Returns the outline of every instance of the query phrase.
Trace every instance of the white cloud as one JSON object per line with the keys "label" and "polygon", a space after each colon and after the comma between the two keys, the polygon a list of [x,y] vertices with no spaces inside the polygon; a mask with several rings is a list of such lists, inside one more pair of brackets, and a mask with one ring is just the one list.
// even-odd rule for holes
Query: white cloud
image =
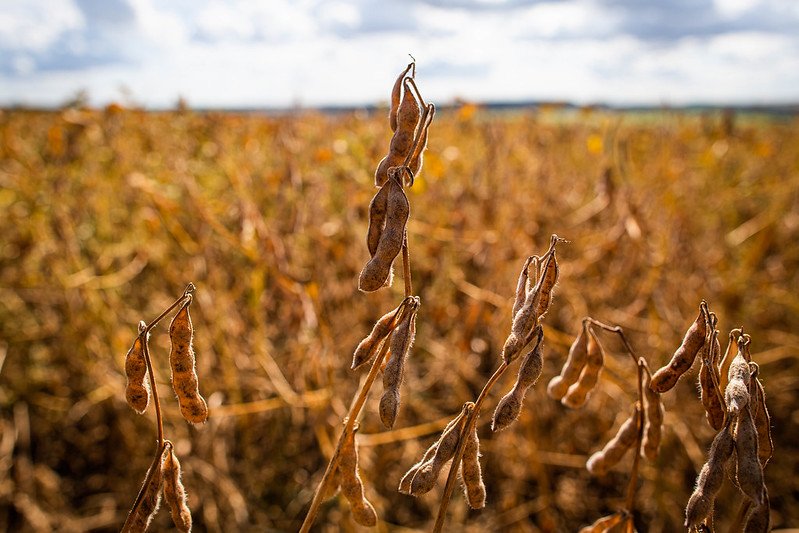
{"label": "white cloud", "polygon": [[67,32],[84,28],[85,21],[80,11],[71,0],[56,2],[45,0],[8,0],[3,3],[3,7],[0,11],[0,51],[17,51],[40,52],[45,50],[52,45]]}

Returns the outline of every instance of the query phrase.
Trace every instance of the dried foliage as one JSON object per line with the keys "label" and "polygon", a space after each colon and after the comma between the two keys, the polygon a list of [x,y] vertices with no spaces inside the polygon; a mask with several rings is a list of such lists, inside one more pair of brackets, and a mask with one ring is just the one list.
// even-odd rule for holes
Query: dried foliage
{"label": "dried foliage", "polygon": [[[148,113],[114,107],[104,110],[0,111],[0,405],[0,531],[116,531],[124,521],[132,499],[151,463],[142,443],[152,446],[151,408],[140,418],[127,407],[122,356],[131,348],[131,324],[161,311],[187,279],[201,287],[192,306],[197,371],[210,410],[201,430],[182,421],[177,402],[164,400],[165,424],[180,460],[197,531],[296,530],[332,450],[349,400],[359,385],[349,369],[352,351],[385,311],[396,307],[403,290],[397,286],[365,295],[357,291],[358,274],[371,256],[365,245],[376,162],[386,155],[386,113],[256,115],[179,112]],[[425,303],[405,380],[412,385],[394,429],[387,431],[377,416],[366,416],[358,433],[359,472],[381,523],[430,531],[438,504],[437,498],[410,498],[395,492],[405,470],[469,398],[474,398],[501,357],[519,264],[555,232],[572,241],[563,249],[556,305],[546,314],[543,384],[558,374],[586,314],[621,325],[654,369],[670,360],[704,297],[728,325],[745,325],[767,398],[774,452],[764,472],[774,529],[799,523],[799,507],[790,475],[798,468],[796,409],[799,295],[799,125],[795,118],[676,114],[624,115],[587,110],[573,114],[555,109],[498,114],[467,105],[437,113],[422,173],[407,193],[414,210],[405,227],[414,252],[415,292]],[[486,415],[478,421],[487,507],[472,512],[462,498],[453,498],[447,525],[465,531],[575,531],[622,506],[631,453],[603,477],[588,474],[584,463],[629,415],[635,375],[615,340],[602,338],[607,355],[601,379],[579,411],[550,400],[541,384],[529,390],[513,430],[491,434]],[[639,531],[677,531],[714,435],[696,391],[696,367],[662,397],[666,413],[656,462],[642,461],[634,520]],[[317,522],[320,532],[354,528],[349,505],[340,497],[323,505]],[[742,497],[726,477],[715,505],[716,529],[726,531]],[[161,390],[168,390],[169,363],[164,356],[154,360]],[[154,517],[152,531],[174,528],[169,512]],[[153,331],[151,349],[168,353],[169,339]],[[749,510],[750,531],[763,523],[763,505]],[[513,383],[502,383],[488,401],[494,406]],[[376,414],[380,397],[376,393],[364,410]],[[749,405],[757,429],[765,419]]]}

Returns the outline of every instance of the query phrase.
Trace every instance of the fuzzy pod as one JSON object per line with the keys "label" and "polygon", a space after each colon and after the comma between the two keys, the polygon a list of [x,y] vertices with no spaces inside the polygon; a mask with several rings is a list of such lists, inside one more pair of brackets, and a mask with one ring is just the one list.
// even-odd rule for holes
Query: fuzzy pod
{"label": "fuzzy pod", "polygon": [[460,476],[467,502],[470,508],[475,509],[481,509],[485,506],[486,498],[486,488],[483,481],[481,468],[479,460],[479,439],[476,426],[473,426],[472,429],[466,437],[460,471]]}
{"label": "fuzzy pod", "polygon": [[179,461],[174,452],[172,444],[168,443],[168,450],[165,454],[163,469],[164,491],[164,498],[170,508],[172,518],[175,525],[178,530],[184,533],[190,532],[192,528],[192,518],[190,510],[187,504],[185,490],[181,480],[181,466]]}
{"label": "fuzzy pod", "polygon": [[516,315],[524,303],[526,298],[528,281],[529,277],[528,274],[528,270],[535,257],[531,256],[526,259],[522,269],[521,269],[517,283],[514,303],[512,308],[511,319],[515,318]]}
{"label": "fuzzy pod", "polygon": [[750,376],[750,371],[749,364],[744,355],[744,351],[748,343],[740,342],[738,354],[733,358],[728,371],[728,380],[725,392],[725,398],[727,406],[727,411],[736,416],[743,408],[747,406],[750,400],[749,390]]}
{"label": "fuzzy pod", "polygon": [[[764,468],[771,458],[773,454],[773,442],[771,434],[771,422],[770,415],[766,406],[764,389],[758,377],[758,370],[757,369],[751,374],[750,388],[751,408],[753,412],[753,417],[758,439],[758,456],[762,467]],[[755,362],[750,364],[756,366]]]}
{"label": "fuzzy pod", "polygon": [[587,325],[583,323],[580,333],[570,347],[567,359],[559,375],[552,378],[549,383],[547,389],[547,393],[552,399],[561,400],[565,395],[572,384],[576,383],[580,376],[582,370],[586,363],[588,355],[588,340]]}
{"label": "fuzzy pod", "polygon": [[194,424],[206,422],[208,415],[207,404],[199,391],[197,375],[195,365],[195,356],[192,345],[193,335],[193,328],[189,311],[192,299],[190,294],[187,300],[172,320],[169,330],[171,345],[171,349],[169,359],[172,372],[172,381],[173,389],[178,399],[182,416],[188,421]]}
{"label": "fuzzy pod", "polygon": [[758,442],[757,433],[749,407],[747,406],[739,410],[735,434],[735,448],[737,459],[737,469],[736,476],[739,488],[756,505],[760,505],[763,497],[764,481],[763,472],[758,455]]}
{"label": "fuzzy pod", "polygon": [[690,369],[698,353],[705,341],[707,333],[707,320],[705,306],[701,305],[699,314],[684,336],[682,343],[675,352],[667,365],[659,369],[653,376],[650,386],[656,392],[663,393],[672,389],[682,375]]}
{"label": "fuzzy pod", "polygon": [[401,98],[403,82],[408,72],[413,68],[414,64],[413,62],[408,64],[408,65],[397,78],[392,88],[391,94],[389,116],[389,122],[392,132],[397,131],[397,116]]}
{"label": "fuzzy pod", "polygon": [[366,292],[373,292],[384,286],[389,277],[392,265],[394,260],[400,252],[405,238],[405,230],[410,212],[410,205],[402,186],[393,179],[387,181],[388,191],[386,222],[374,254],[364,267],[359,276],[359,289]]}
{"label": "fuzzy pod", "polygon": [[372,359],[381,343],[394,329],[398,322],[406,311],[406,304],[403,302],[396,308],[390,311],[377,320],[370,333],[359,343],[354,352],[351,369],[355,370]]}
{"label": "fuzzy pod", "polygon": [[738,351],[738,339],[741,335],[742,331],[739,327],[730,331],[728,343],[719,366],[719,390],[724,391],[728,383],[728,375],[730,366]]}
{"label": "fuzzy pod", "polygon": [[601,475],[605,473],[612,467],[616,465],[633,445],[635,443],[641,418],[641,412],[637,405],[632,415],[622,424],[614,437],[605,445],[603,449],[593,454],[587,461],[586,466],[589,472],[595,475]]}
{"label": "fuzzy pod", "polygon": [[770,529],[770,503],[767,490],[764,486],[763,495],[763,500],[760,505],[751,507],[746,517],[746,521],[744,527],[744,533],[767,533]]}
{"label": "fuzzy pod", "polygon": [[438,441],[435,452],[431,458],[418,468],[411,482],[410,495],[419,496],[428,492],[432,489],[443,467],[455,455],[463,427],[475,405],[469,401],[455,420],[446,427]]}
{"label": "fuzzy pod", "polygon": [[605,533],[621,523],[625,516],[621,511],[607,516],[599,518],[593,523],[580,529],[578,533]]}
{"label": "fuzzy pod", "polygon": [[388,207],[389,186],[383,185],[377,192],[370,202],[369,209],[369,217],[367,233],[367,247],[370,253],[370,257],[374,257],[382,234],[385,226]]}
{"label": "fuzzy pod", "polygon": [[[398,488],[398,492],[409,495],[411,494],[411,485],[413,478],[420,468],[431,459],[435,455],[439,442],[435,441],[426,451],[421,460],[412,466],[406,473],[401,480]],[[449,428],[454,421],[451,421],[445,429]]]}
{"label": "fuzzy pod", "polygon": [[554,240],[552,245],[550,254],[545,263],[543,269],[538,285],[538,290],[540,293],[535,311],[536,320],[540,321],[550,308],[554,292],[554,289],[557,283],[559,275],[559,267],[557,261],[555,246],[558,240]]}
{"label": "fuzzy pod", "polygon": [[165,457],[166,446],[160,449],[158,454],[153,461],[145,477],[145,481],[140,493],[140,498],[137,498],[138,506],[134,506],[131,510],[122,528],[121,533],[142,533],[146,531],[150,523],[160,507],[163,481],[163,465]]}
{"label": "fuzzy pod", "polygon": [[720,355],[720,347],[718,339],[718,331],[711,332],[710,342],[705,344],[699,352],[702,356],[699,377],[700,398],[706,412],[706,418],[711,427],[716,431],[720,430],[724,423],[725,415],[725,407],[722,402],[721,396],[715,382],[719,381],[717,373],[717,365]]}
{"label": "fuzzy pod", "polygon": [[692,528],[699,526],[707,517],[712,509],[715,498],[722,485],[724,477],[724,466],[730,459],[735,448],[735,443],[727,425],[719,431],[712,442],[707,462],[703,466],[698,475],[695,488],[686,507],[686,518],[685,527]]}
{"label": "fuzzy pod", "polygon": [[410,87],[408,77],[403,82],[404,91],[397,112],[397,127],[390,142],[388,155],[379,163],[375,173],[375,186],[382,187],[390,178],[390,168],[404,164],[406,159],[411,155],[416,130],[419,125],[421,114],[421,109],[415,93]]}
{"label": "fuzzy pod", "polygon": [[416,328],[416,318],[418,303],[414,302],[409,310],[403,317],[390,338],[390,357],[383,372],[383,379],[384,393],[380,400],[379,411],[381,420],[388,429],[392,428],[396,420],[400,402],[400,387],[403,379],[405,363],[414,340]]}
{"label": "fuzzy pod", "polygon": [[144,322],[140,321],[138,327],[139,334],[126,355],[125,362],[125,371],[127,380],[126,391],[126,400],[130,407],[139,414],[143,414],[145,412],[150,400],[150,387],[148,377],[148,371],[145,354],[146,344],[149,339],[149,333],[144,340],[142,334],[146,327]]}
{"label": "fuzzy pod", "polygon": [[422,119],[421,130],[418,143],[414,147],[408,166],[413,176],[416,177],[422,169],[424,152],[427,148],[430,126],[435,115],[435,107],[432,103],[427,106]]}
{"label": "fuzzy pod", "polygon": [[539,325],[536,329],[537,335],[534,348],[524,356],[518,372],[516,381],[513,387],[499,402],[492,418],[492,431],[499,431],[506,428],[514,422],[519,416],[525,396],[530,387],[536,383],[541,374],[543,366],[543,330]]}
{"label": "fuzzy pod", "polygon": [[645,417],[644,432],[642,446],[642,453],[649,461],[654,462],[657,458],[659,447],[662,437],[662,429],[664,418],[664,408],[659,393],[655,392],[648,386],[649,380],[649,373],[645,373],[646,379],[644,390],[644,399]]}
{"label": "fuzzy pod", "polygon": [[355,429],[346,434],[340,450],[338,467],[342,493],[350,503],[355,521],[361,525],[372,527],[377,524],[377,515],[371,503],[366,499],[362,481],[359,474],[357,446],[355,440]]}
{"label": "fuzzy pod", "polygon": [[574,409],[583,406],[587,400],[589,394],[593,389],[598,381],[602,369],[604,364],[604,349],[596,335],[592,329],[588,327],[588,337],[586,362],[577,381],[570,386],[560,402],[565,406]]}

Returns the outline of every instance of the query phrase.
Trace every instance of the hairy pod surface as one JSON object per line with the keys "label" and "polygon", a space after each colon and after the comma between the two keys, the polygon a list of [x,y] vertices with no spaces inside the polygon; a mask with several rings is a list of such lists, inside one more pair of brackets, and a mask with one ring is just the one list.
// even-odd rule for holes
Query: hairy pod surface
{"label": "hairy pod surface", "polygon": [[516,381],[513,387],[499,402],[492,418],[492,431],[499,431],[506,428],[514,422],[519,416],[525,396],[530,387],[536,383],[541,374],[543,367],[543,329],[538,325],[536,339],[534,348],[524,356],[518,372]]}
{"label": "hairy pod surface", "polygon": [[342,492],[349,502],[352,508],[353,517],[357,523],[369,527],[375,526],[377,522],[377,515],[372,505],[365,497],[363,486],[359,473],[357,448],[355,440],[355,430],[348,433],[345,437],[340,450],[338,469]]}
{"label": "hairy pod surface", "polygon": [[745,358],[743,353],[746,345],[743,343],[739,343],[739,350],[737,355],[733,358],[728,371],[728,382],[725,391],[725,398],[728,412],[736,416],[743,408],[747,406],[750,400],[749,394],[750,372],[749,364]]}
{"label": "hairy pod surface", "polygon": [[172,381],[173,389],[179,402],[182,416],[189,422],[196,424],[206,422],[208,415],[207,404],[199,391],[197,375],[195,365],[195,357],[192,345],[193,335],[193,329],[189,309],[193,297],[189,296],[186,302],[172,320],[169,330],[171,345],[171,349],[169,359],[172,372]]}
{"label": "hairy pod surface", "polygon": [[165,447],[161,449],[148,470],[142,490],[138,506],[136,506],[131,510],[121,531],[123,533],[138,533],[145,532],[160,506],[163,480],[163,465],[166,450]]}
{"label": "hairy pod surface", "polygon": [[771,421],[765,400],[765,393],[762,385],[757,376],[757,370],[751,375],[750,388],[750,397],[752,401],[753,418],[757,433],[758,443],[758,456],[762,467],[764,468],[773,455],[773,442],[771,434]]}
{"label": "hairy pod surface", "polygon": [[[400,493],[410,495],[411,493],[411,485],[413,478],[417,471],[435,455],[439,442],[435,441],[426,451],[421,460],[412,466],[401,479],[398,490]],[[450,421],[443,431],[446,431],[454,421]]]}
{"label": "hairy pod surface", "polygon": [[542,317],[546,314],[551,305],[554,289],[557,283],[559,275],[559,267],[557,261],[555,246],[556,240],[552,245],[551,252],[544,265],[538,289],[540,293],[534,313],[537,321],[540,321]]}
{"label": "hairy pod surface", "polygon": [[657,371],[654,375],[650,384],[653,390],[660,393],[666,392],[674,387],[681,376],[690,369],[700,349],[704,343],[707,334],[706,315],[702,307],[698,316],[686,333],[681,344],[675,352],[668,364]]}
{"label": "hairy pod surface", "polygon": [[466,437],[461,465],[461,478],[467,502],[470,508],[475,509],[480,509],[485,506],[486,498],[486,488],[482,478],[482,473],[479,458],[479,439],[476,426],[473,426],[472,429]]}
{"label": "hairy pod surface", "polygon": [[578,380],[568,388],[566,393],[561,400],[562,404],[572,409],[582,407],[587,400],[589,394],[593,389],[598,381],[602,369],[604,364],[604,350],[593,330],[588,327],[588,338],[586,363],[581,372]]}
{"label": "hairy pod surface", "polygon": [[418,468],[412,479],[410,493],[414,496],[419,496],[428,492],[433,488],[442,468],[455,454],[463,427],[474,406],[471,402],[468,402],[456,419],[445,428],[437,443],[435,451],[432,457]]}
{"label": "hairy pod surface", "polygon": [[181,466],[174,452],[173,447],[170,442],[167,446],[169,451],[165,454],[163,470],[164,488],[164,498],[170,508],[172,518],[175,525],[178,530],[185,533],[190,532],[192,527],[192,519],[190,510],[187,504],[185,490],[181,480]]}
{"label": "hairy pod surface", "polygon": [[589,472],[595,475],[602,475],[618,463],[635,442],[638,433],[638,429],[641,419],[641,413],[640,408],[636,407],[633,414],[622,424],[614,437],[607,443],[603,449],[593,454],[587,461],[586,466]]}
{"label": "hairy pod surface", "polygon": [[359,277],[359,289],[366,292],[373,292],[384,286],[389,277],[393,261],[401,251],[405,235],[405,229],[410,212],[410,206],[406,195],[401,185],[392,178],[385,185],[389,187],[388,194],[386,220],[385,226],[374,254],[364,267]]}
{"label": "hairy pod surface", "polygon": [[381,398],[379,408],[380,418],[386,428],[392,428],[396,420],[400,402],[400,387],[403,379],[405,363],[412,345],[415,338],[415,329],[418,301],[414,301],[411,307],[405,314],[391,336],[390,343],[390,356],[383,373],[384,394]]}
{"label": "hairy pod surface", "polygon": [[712,442],[707,462],[703,466],[697,478],[695,490],[692,494],[686,507],[686,519],[685,526],[689,528],[695,528],[707,517],[711,510],[716,496],[722,485],[724,477],[724,466],[730,459],[735,448],[734,440],[727,425],[718,433]]}
{"label": "hairy pod surface", "polygon": [[126,392],[126,400],[130,407],[139,414],[143,414],[145,412],[150,400],[150,394],[149,381],[147,380],[148,372],[145,355],[145,344],[149,339],[142,339],[142,333],[146,327],[145,322],[141,321],[138,326],[139,334],[126,355],[125,362],[125,371],[127,379]]}
{"label": "hairy pod surface", "polygon": [[652,390],[648,385],[649,378],[647,373],[645,373],[647,381],[644,388],[645,420],[642,448],[643,454],[649,461],[654,462],[657,457],[660,443],[662,436],[662,428],[664,417],[664,409],[661,399],[660,394]]}
{"label": "hairy pod surface", "polygon": [[427,148],[430,126],[435,115],[435,107],[432,103],[427,106],[422,119],[421,130],[418,144],[415,145],[408,165],[411,172],[414,177],[418,175],[422,168],[424,152]]}
{"label": "hairy pod surface", "polygon": [[390,311],[377,320],[370,333],[359,343],[354,352],[351,369],[354,370],[367,363],[373,358],[380,344],[393,330],[397,326],[397,321],[402,319],[402,313],[406,312],[405,304],[403,303],[396,308]]}
{"label": "hairy pod surface", "polygon": [[397,131],[397,115],[402,93],[402,88],[405,77],[415,64],[412,62],[405,68],[397,78],[392,88],[389,115],[389,122],[392,132]]}
{"label": "hairy pod surface", "polygon": [[517,284],[514,303],[512,308],[511,319],[513,320],[525,301],[527,292],[528,276],[528,268],[535,257],[531,256],[526,259],[518,279]]}
{"label": "hairy pod surface", "polygon": [[385,226],[388,207],[388,195],[390,186],[382,185],[370,202],[369,209],[369,217],[367,233],[367,246],[370,253],[370,257],[374,257]]}
{"label": "hairy pod surface", "polygon": [[726,348],[725,353],[721,361],[719,369],[719,387],[721,391],[725,391],[728,383],[728,375],[730,366],[734,358],[738,352],[738,339],[741,335],[742,331],[739,327],[730,331],[729,336],[728,344]]}
{"label": "hairy pod surface", "polygon": [[[706,343],[700,351],[702,358],[699,376],[700,398],[706,412],[706,418],[711,427],[716,431],[720,430],[724,423],[725,413],[725,408],[722,404],[721,395],[716,386],[716,381],[718,381],[717,370],[717,366],[720,355],[720,346],[718,340],[718,332],[716,331],[711,333],[711,339],[709,343]],[[710,364],[706,365],[705,358]]]}
{"label": "hairy pod surface", "polygon": [[761,504],[764,490],[764,480],[762,468],[758,455],[758,442],[756,430],[749,406],[740,409],[738,416],[735,437],[735,448],[737,459],[737,481],[740,489],[756,506]]}
{"label": "hairy pod surface", "polygon": [[421,112],[418,100],[414,92],[410,87],[408,78],[404,78],[403,83],[404,91],[397,112],[397,126],[390,142],[388,155],[379,163],[375,173],[375,185],[381,187],[390,179],[389,168],[404,164],[406,159],[411,155],[415,133],[420,120]]}
{"label": "hairy pod surface", "polygon": [[583,323],[579,334],[571,346],[565,363],[559,375],[552,378],[549,383],[547,388],[547,392],[550,397],[555,400],[561,400],[564,396],[572,384],[576,383],[580,376],[582,370],[586,363],[588,355],[588,342],[587,325]]}
{"label": "hairy pod surface", "polygon": [[764,486],[763,497],[762,504],[752,507],[747,515],[744,527],[744,533],[767,533],[770,529],[770,503],[767,490]]}

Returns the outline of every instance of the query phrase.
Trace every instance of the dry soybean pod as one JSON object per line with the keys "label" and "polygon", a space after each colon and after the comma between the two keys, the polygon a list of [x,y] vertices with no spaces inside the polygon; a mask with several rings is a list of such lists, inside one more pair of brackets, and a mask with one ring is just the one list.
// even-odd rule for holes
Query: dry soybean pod
{"label": "dry soybean pod", "polygon": [[744,533],[767,533],[770,529],[770,503],[767,489],[764,486],[763,495],[763,500],[761,504],[757,506],[752,506],[746,518],[746,522],[744,528]]}
{"label": "dry soybean pod", "polygon": [[604,350],[592,328],[588,326],[588,338],[586,363],[581,372],[578,380],[570,386],[561,401],[562,404],[570,408],[578,408],[584,405],[590,392],[592,391],[596,384],[604,364]]}
{"label": "dry soybean pod", "polygon": [[405,314],[402,320],[394,331],[390,339],[390,356],[383,373],[383,381],[384,391],[379,404],[379,412],[381,420],[386,428],[392,428],[396,420],[400,403],[400,388],[403,378],[405,361],[415,338],[415,332],[416,316],[419,304],[417,298]]}
{"label": "dry soybean pod", "polygon": [[660,394],[652,390],[648,385],[651,379],[648,369],[644,373],[646,382],[644,388],[645,418],[644,433],[642,445],[643,454],[648,460],[653,462],[656,460],[662,435],[662,428],[664,417],[664,408],[661,401]]}
{"label": "dry soybean pod", "polygon": [[720,348],[717,329],[709,333],[709,338],[700,351],[701,359],[701,366],[699,374],[699,380],[701,401],[706,411],[706,418],[711,427],[718,432],[723,425],[726,411],[721,394],[717,386],[719,380],[716,374],[720,355]]}
{"label": "dry soybean pod", "polygon": [[770,415],[766,406],[764,389],[759,379],[759,366],[755,363],[750,363],[750,367],[753,368],[750,379],[750,396],[754,412],[753,416],[758,438],[758,454],[761,465],[764,469],[773,454],[773,442],[771,434],[771,424]]}
{"label": "dry soybean pod", "polygon": [[164,490],[164,498],[170,508],[172,518],[175,525],[179,531],[186,533],[191,531],[192,525],[192,520],[191,513],[186,501],[186,495],[184,487],[181,481],[181,468],[180,463],[174,452],[174,448],[171,442],[167,441],[168,450],[165,454],[163,468]]}
{"label": "dry soybean pod", "polygon": [[733,453],[735,446],[728,422],[717,434],[711,445],[707,461],[703,466],[698,475],[695,488],[686,507],[686,519],[685,526],[689,528],[695,528],[705,520],[711,511],[716,496],[722,485],[724,477],[724,466],[729,460]]}
{"label": "dry soybean pod", "polygon": [[359,343],[354,352],[351,367],[354,370],[371,360],[374,356],[382,341],[391,333],[406,311],[408,299],[402,301],[398,307],[390,311],[378,319],[370,333]]}
{"label": "dry soybean pod", "polygon": [[758,456],[758,439],[756,429],[748,404],[738,412],[738,418],[735,435],[735,447],[737,459],[737,477],[738,485],[742,492],[757,505],[761,505],[764,485],[763,471]]}
{"label": "dry soybean pod", "polygon": [[482,478],[482,474],[479,459],[479,439],[476,425],[473,425],[465,443],[460,472],[465,495],[469,507],[473,509],[480,509],[485,506],[486,498],[486,488]]}
{"label": "dry soybean pod", "polygon": [[367,234],[367,246],[372,258],[375,254],[382,234],[385,226],[388,204],[388,194],[390,186],[383,185],[371,200],[369,208],[369,218]]}
{"label": "dry soybean pod", "polygon": [[540,293],[535,311],[535,316],[538,321],[546,314],[552,302],[553,292],[558,280],[559,274],[559,268],[556,255],[556,245],[561,239],[554,234],[551,239],[550,249],[548,252],[546,261],[544,264],[538,289]]}
{"label": "dry soybean pod", "polygon": [[499,402],[492,418],[492,431],[499,431],[511,425],[519,416],[525,396],[530,387],[535,384],[541,374],[543,366],[543,329],[538,325],[536,339],[534,348],[524,357],[518,371],[516,383],[513,387]]}
{"label": "dry soybean pod", "polygon": [[147,378],[147,366],[144,351],[144,343],[148,342],[149,332],[146,337],[143,334],[146,328],[146,324],[141,320],[138,325],[138,335],[133,344],[126,355],[125,362],[125,371],[127,379],[126,392],[126,402],[139,414],[143,414],[148,406],[150,398],[149,380]]}
{"label": "dry soybean pod", "polygon": [[416,130],[419,124],[421,112],[416,94],[409,87],[410,78],[403,79],[404,92],[397,113],[397,127],[390,142],[388,155],[379,163],[375,173],[375,186],[381,187],[390,177],[390,168],[400,165],[405,164],[405,160],[409,157],[413,148]]}
{"label": "dry soybean pod", "polygon": [[567,359],[559,375],[552,378],[549,383],[547,389],[547,393],[552,399],[561,400],[564,396],[572,384],[576,383],[580,376],[582,370],[586,363],[588,355],[588,342],[587,323],[583,321],[580,333],[570,347]]}
{"label": "dry soybean pod", "polygon": [[681,376],[690,369],[700,349],[705,341],[707,330],[708,314],[706,302],[703,300],[700,305],[700,312],[696,319],[686,333],[681,344],[675,352],[668,364],[657,371],[654,375],[650,384],[653,390],[660,393],[666,392],[674,387]]}
{"label": "dry soybean pod", "polygon": [[745,356],[745,352],[748,348],[749,340],[748,336],[743,336],[739,338],[738,347],[738,354],[733,358],[728,370],[728,382],[725,391],[725,398],[728,412],[735,415],[749,403],[749,393],[750,371],[749,365]]}
{"label": "dry soybean pod", "polygon": [[396,131],[397,127],[397,115],[400,102],[403,83],[404,78],[416,63],[411,62],[397,78],[392,89],[391,96],[391,105],[389,113],[389,121],[392,132]]}
{"label": "dry soybean pod", "polygon": [[413,150],[410,155],[408,166],[413,177],[415,178],[421,170],[423,163],[423,156],[427,146],[430,126],[435,115],[435,104],[428,104],[422,117],[422,123],[418,142],[414,146]]}
{"label": "dry soybean pod", "polygon": [[341,447],[338,466],[342,492],[349,502],[352,508],[353,517],[358,524],[369,527],[375,526],[377,522],[377,515],[372,505],[365,497],[363,486],[359,473],[357,448],[355,440],[356,427],[346,435]]}
{"label": "dry soybean pod", "polygon": [[389,187],[386,224],[379,241],[375,254],[364,267],[359,277],[359,289],[366,292],[375,291],[383,287],[389,276],[393,261],[401,251],[405,233],[405,228],[410,212],[410,206],[406,195],[399,181],[400,177],[396,175],[399,169],[395,168],[391,179],[385,185]]}
{"label": "dry soybean pod", "polygon": [[169,358],[172,371],[172,385],[179,402],[182,416],[189,422],[196,424],[206,422],[208,415],[207,405],[198,388],[198,379],[195,366],[195,357],[192,345],[193,335],[193,328],[189,311],[192,300],[192,295],[188,294],[186,301],[171,322],[169,330],[171,343],[171,349]]}
{"label": "dry soybean pod", "polygon": [[146,531],[152,519],[157,512],[160,506],[163,477],[163,470],[164,456],[166,444],[157,450],[158,451],[146,475],[144,483],[137,497],[137,499],[127,518],[125,523],[122,528],[121,533],[138,533]]}
{"label": "dry soybean pod", "polygon": [[601,475],[605,473],[612,467],[616,465],[636,441],[639,426],[641,419],[641,412],[640,407],[636,404],[634,411],[630,417],[622,424],[614,437],[599,451],[594,453],[587,461],[586,466],[589,472],[595,475]]}
{"label": "dry soybean pod", "polygon": [[474,403],[467,402],[453,424],[447,426],[438,441],[435,453],[425,464],[418,468],[411,482],[411,495],[419,496],[428,492],[432,489],[443,467],[455,455],[463,427],[471,412],[474,408]]}
{"label": "dry soybean pod", "polygon": [[[438,445],[438,441],[435,441],[426,451],[421,460],[412,466],[406,473],[401,480],[398,489],[399,493],[411,495],[411,484],[414,476],[421,467],[435,455]],[[446,427],[445,430],[451,426],[455,421],[450,421]]]}
{"label": "dry soybean pod", "polygon": [[738,349],[738,339],[742,334],[742,328],[737,328],[730,331],[729,336],[728,344],[725,350],[725,353],[720,363],[719,370],[719,388],[722,392],[725,390],[728,383],[728,376],[729,368],[733,359],[737,355]]}
{"label": "dry soybean pod", "polygon": [[528,269],[532,266],[537,272],[538,264],[538,258],[535,256],[531,256],[526,259],[522,269],[521,269],[517,283],[514,304],[512,308],[512,312],[511,319],[515,318],[516,314],[525,302],[527,291],[527,287],[529,279]]}

